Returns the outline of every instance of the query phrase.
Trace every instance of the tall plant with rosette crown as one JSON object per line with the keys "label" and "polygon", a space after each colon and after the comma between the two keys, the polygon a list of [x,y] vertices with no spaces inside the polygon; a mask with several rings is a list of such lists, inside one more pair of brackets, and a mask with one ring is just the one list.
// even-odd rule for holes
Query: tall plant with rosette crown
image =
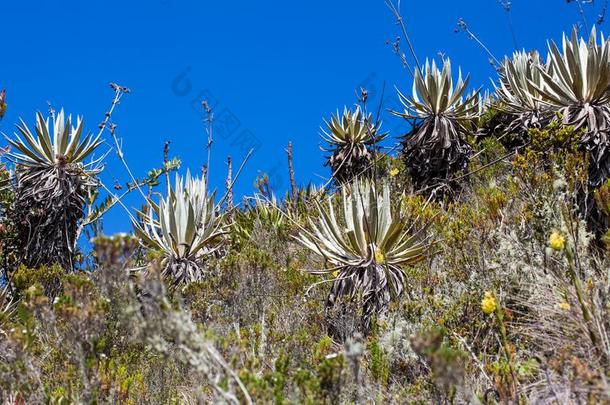
{"label": "tall plant with rosette crown", "polygon": [[465,97],[469,79],[462,80],[461,69],[458,74],[458,79],[454,87],[450,60],[445,58],[441,71],[433,60],[431,64],[427,61],[422,69],[415,72],[411,98],[398,91],[399,99],[405,108],[403,112],[392,111],[394,114],[413,121],[414,125],[411,131],[403,137],[403,154],[406,165],[416,188],[430,190],[436,185],[448,185],[456,172],[466,169],[472,149],[465,139],[465,135],[473,128],[473,120],[478,116],[478,90]]}
{"label": "tall plant with rosette crown", "polygon": [[598,44],[597,34],[594,26],[588,40],[578,37],[576,30],[572,32],[571,39],[564,34],[562,38],[562,51],[553,40],[549,44],[549,53],[547,59],[547,69],[538,68],[543,79],[542,85],[535,85],[543,101],[552,110],[561,114],[563,124],[572,126],[577,130],[582,130],[583,134],[580,140],[581,145],[590,152],[589,182],[592,187],[597,187],[610,177],[610,41],[601,36],[601,40]]}
{"label": "tall plant with rosette crown", "polygon": [[496,104],[497,108],[508,116],[506,121],[499,135],[501,142],[510,148],[524,146],[529,140],[528,131],[532,128],[543,128],[549,123],[551,116],[548,106],[541,99],[542,97],[538,89],[542,86],[543,80],[542,71],[548,70],[536,50],[531,52],[519,51],[513,54],[512,58],[506,58],[500,70],[500,77],[499,84],[494,86],[498,100]]}
{"label": "tall plant with rosette crown", "polygon": [[332,274],[332,285],[326,304],[327,316],[343,304],[356,301],[361,306],[362,314],[359,329],[365,333],[369,332],[372,318],[384,312],[391,300],[400,297],[406,286],[407,280],[402,266],[414,264],[424,259],[431,245],[426,238],[420,236],[422,230],[414,232],[393,202],[388,184],[384,184],[378,189],[373,182],[363,179],[342,187],[342,215],[336,215],[332,197],[329,197],[327,208],[316,200],[319,216],[317,221],[310,219],[310,230],[303,230],[297,237],[298,241],[322,257],[331,265],[329,269],[310,271],[314,274]]}
{"label": "tall plant with rosette crown", "polygon": [[205,260],[224,245],[223,235],[227,233],[227,226],[224,220],[224,214],[220,213],[214,202],[215,194],[208,195],[207,179],[194,177],[187,173],[185,179],[176,174],[175,187],[169,190],[168,195],[160,198],[158,204],[150,201],[148,209],[139,213],[142,221],[133,223],[137,235],[146,247],[157,250],[162,254],[162,275],[175,285],[188,283],[202,280],[206,275]]}
{"label": "tall plant with rosette crown", "polygon": [[83,120],[78,116],[75,127],[71,116],[65,116],[63,110],[52,116],[52,122],[38,113],[33,133],[23,121],[17,126],[19,134],[7,139],[12,148],[8,156],[16,164],[12,181],[15,192],[15,201],[10,213],[11,219],[16,231],[16,243],[17,255],[21,262],[30,267],[35,267],[57,263],[67,270],[72,270],[79,223],[83,218],[86,198],[90,191],[98,186],[97,174],[102,170],[100,159],[87,161],[101,143],[100,135],[84,134]]}
{"label": "tall plant with rosette crown", "polygon": [[328,144],[328,148],[322,149],[330,154],[325,164],[332,169],[334,179],[339,183],[348,182],[359,176],[367,176],[372,173],[374,164],[374,153],[373,148],[380,142],[387,137],[388,133],[380,133],[381,122],[373,122],[372,114],[365,115],[358,105],[353,111],[345,108],[341,117],[338,111],[336,115],[332,115],[330,121],[325,121],[328,130],[322,130],[322,137]]}

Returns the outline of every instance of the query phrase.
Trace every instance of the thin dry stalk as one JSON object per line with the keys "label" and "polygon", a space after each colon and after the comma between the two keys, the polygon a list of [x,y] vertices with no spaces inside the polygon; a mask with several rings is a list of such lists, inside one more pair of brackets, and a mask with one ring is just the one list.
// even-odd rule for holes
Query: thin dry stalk
{"label": "thin dry stalk", "polygon": [[213,122],[214,118],[213,114],[213,110],[207,101],[208,100],[203,100],[201,103],[206,115],[205,121],[206,125],[207,141],[206,147],[207,155],[207,162],[205,168],[205,173],[206,181],[210,180],[209,179],[209,170],[211,158],[211,150],[213,142]]}
{"label": "thin dry stalk", "polygon": [[229,156],[227,159],[227,176],[225,184],[226,186],[227,203],[227,207],[228,215],[230,216],[233,209],[233,196],[232,183],[233,185],[232,178],[232,158]]}
{"label": "thin dry stalk", "polygon": [[[395,4],[390,0],[385,1],[387,7],[389,8],[396,20],[396,24],[400,26],[403,36],[407,42],[410,52],[415,62],[415,64],[418,70],[421,69],[419,61],[416,54],[411,40],[407,32],[405,23],[403,18],[400,12],[400,0]],[[396,41],[393,44],[393,48],[396,54],[400,57],[402,61],[404,66],[407,67],[413,77],[413,70],[408,62],[405,54],[401,51],[400,46],[400,37],[397,37]]]}
{"label": "thin dry stalk", "polygon": [[292,146],[291,140],[288,144],[286,152],[287,152],[288,167],[291,189],[291,197],[292,201],[293,211],[296,211],[297,195],[298,191],[297,190],[294,172]]}
{"label": "thin dry stalk", "polygon": [[[169,148],[171,141],[166,141],[164,145],[163,154],[163,167],[165,172],[166,186],[168,193],[171,188],[169,174],[168,166],[169,158]],[[152,191],[152,188],[149,190]]]}
{"label": "thin dry stalk", "polygon": [[486,53],[488,55],[490,64],[495,68],[499,68],[502,64],[493,54],[487,46],[472,32],[466,22],[461,18],[458,21],[457,27],[454,32],[464,31],[469,39],[474,40]]}

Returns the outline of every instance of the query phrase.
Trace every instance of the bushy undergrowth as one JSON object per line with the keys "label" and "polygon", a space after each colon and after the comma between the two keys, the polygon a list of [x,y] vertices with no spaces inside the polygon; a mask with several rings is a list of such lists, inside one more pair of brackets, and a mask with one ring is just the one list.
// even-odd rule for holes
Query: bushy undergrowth
{"label": "bushy undergrowth", "polygon": [[[512,403],[603,403],[610,400],[607,382],[610,353],[608,236],[590,234],[580,205],[587,186],[587,157],[574,142],[578,134],[557,124],[530,133],[533,142],[513,158],[500,159],[507,151],[491,137],[479,143],[460,194],[449,201],[435,201],[404,192],[399,207],[407,218],[421,217],[437,244],[425,261],[406,268],[405,293],[375,320],[367,337],[357,333],[338,344],[329,335],[324,309],[329,283],[307,288],[320,279],[302,270],[324,268],[324,261],[296,242],[295,237],[311,217],[310,203],[321,195],[315,192],[302,193],[297,202],[255,202],[234,213],[226,251],[206,261],[207,277],[182,287],[163,282],[157,253],[144,251],[133,236],[96,237],[90,266],[69,274],[58,267],[18,268],[12,278],[14,294],[5,296],[0,321],[0,398],[5,403],[356,403]],[[394,191],[407,190],[410,182],[400,161],[388,158],[378,163]],[[595,192],[599,207],[610,207],[610,183]]]}

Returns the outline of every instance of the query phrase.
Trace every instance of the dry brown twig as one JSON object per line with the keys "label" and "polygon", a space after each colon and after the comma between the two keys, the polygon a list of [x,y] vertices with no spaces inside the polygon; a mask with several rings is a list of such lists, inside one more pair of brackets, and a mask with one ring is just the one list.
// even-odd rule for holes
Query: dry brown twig
{"label": "dry brown twig", "polygon": [[461,31],[465,32],[468,38],[475,41],[484,51],[488,55],[489,59],[489,63],[496,69],[500,68],[502,64],[493,54],[490,50],[470,29],[466,22],[460,17],[458,20],[457,26],[454,31],[456,33]]}
{"label": "dry brown twig", "polygon": [[225,183],[226,187],[227,201],[227,210],[229,215],[230,215],[232,210],[233,210],[233,201],[232,178],[232,159],[229,155],[227,158],[227,178]]}
{"label": "dry brown twig", "polygon": [[201,105],[206,115],[204,121],[206,124],[207,141],[206,145],[207,157],[207,162],[205,168],[205,173],[206,181],[210,180],[209,179],[209,171],[211,156],[211,150],[213,142],[213,121],[214,119],[213,110],[207,100],[202,100]]}
{"label": "dry brown twig", "polygon": [[291,140],[288,144],[286,152],[287,152],[288,168],[290,181],[291,191],[292,207],[293,211],[296,211],[296,207],[297,199],[298,192],[295,179],[293,163],[292,143]]}
{"label": "dry brown twig", "polygon": [[[396,20],[396,24],[400,27],[404,38],[407,42],[411,54],[415,62],[416,68],[420,71],[421,67],[413,46],[412,42],[407,32],[405,23],[400,11],[401,0],[398,0],[396,4],[391,0],[385,0],[385,5],[389,8]],[[399,56],[403,63],[410,73],[413,78],[414,74],[413,70],[405,54],[400,47],[400,37],[397,36],[395,41],[392,44],[394,52]]]}

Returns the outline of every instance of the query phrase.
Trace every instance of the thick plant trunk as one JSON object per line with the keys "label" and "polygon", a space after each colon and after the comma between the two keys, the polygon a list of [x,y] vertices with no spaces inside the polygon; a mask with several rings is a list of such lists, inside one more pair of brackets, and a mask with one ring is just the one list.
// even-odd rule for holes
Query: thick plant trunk
{"label": "thick plant trunk", "polygon": [[373,319],[383,314],[391,300],[400,296],[404,290],[405,282],[404,272],[399,267],[372,263],[366,266],[358,267],[347,267],[342,270],[332,286],[326,304],[326,317],[329,324],[329,333],[336,341],[342,341],[359,333],[365,336],[370,332]]}
{"label": "thick plant trunk", "polygon": [[78,223],[83,218],[86,189],[78,167],[61,166],[50,169],[39,169],[17,170],[16,198],[11,214],[16,233],[16,255],[20,263],[32,268],[48,265],[58,264],[68,271],[73,270],[74,262],[74,250],[76,242]]}
{"label": "thick plant trunk", "polygon": [[374,156],[364,145],[355,145],[353,146],[347,146],[336,149],[325,164],[332,169],[332,175],[336,183],[341,184],[350,182],[354,179],[368,177],[373,173],[374,165]]}

